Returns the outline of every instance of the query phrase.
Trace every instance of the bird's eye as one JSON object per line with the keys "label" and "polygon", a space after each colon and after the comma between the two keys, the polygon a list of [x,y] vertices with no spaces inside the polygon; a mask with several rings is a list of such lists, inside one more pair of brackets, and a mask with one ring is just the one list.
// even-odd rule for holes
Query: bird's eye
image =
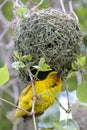
{"label": "bird's eye", "polygon": [[52,88],[56,86],[56,83],[52,85],[49,87],[53,87]]}

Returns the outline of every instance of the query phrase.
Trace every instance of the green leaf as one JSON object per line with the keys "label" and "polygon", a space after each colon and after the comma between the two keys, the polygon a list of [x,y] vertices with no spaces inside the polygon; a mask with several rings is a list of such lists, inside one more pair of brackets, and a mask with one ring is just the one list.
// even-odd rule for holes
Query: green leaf
{"label": "green leaf", "polygon": [[39,62],[39,66],[43,66],[45,62],[45,58],[41,58]]}
{"label": "green leaf", "polygon": [[75,60],[72,64],[72,69],[77,71],[83,69],[83,68],[87,68],[87,56],[83,56],[81,53],[80,56],[79,54],[76,60],[76,62]]}
{"label": "green leaf", "polygon": [[61,125],[57,123],[53,123],[54,127],[54,129],[52,130],[67,130],[61,126]]}
{"label": "green leaf", "polygon": [[82,102],[83,102],[87,103],[87,82],[82,82],[84,83],[81,83],[78,87],[76,94],[78,99]]}
{"label": "green leaf", "polygon": [[32,56],[30,55],[23,55],[25,56],[21,56],[20,59],[21,61],[28,60],[28,61],[32,60]]}
{"label": "green leaf", "polygon": [[83,38],[83,42],[86,46],[87,48],[87,34],[85,34]]}
{"label": "green leaf", "polygon": [[[11,21],[13,17],[13,5],[12,0],[9,0],[3,4],[2,11],[3,16],[8,20]],[[4,1],[5,0],[3,0],[3,1]]]}
{"label": "green leaf", "polygon": [[1,86],[6,83],[9,79],[9,74],[7,65],[6,65],[1,68],[0,69],[0,86]]}
{"label": "green leaf", "polygon": [[14,52],[14,57],[19,60],[20,58],[19,52],[18,54],[15,50]]}
{"label": "green leaf", "polygon": [[25,12],[26,14],[26,8],[20,7],[17,9],[17,14],[22,18],[24,14]]}
{"label": "green leaf", "polygon": [[59,123],[67,130],[80,130],[80,129],[77,123],[75,123],[77,122],[72,119],[67,119],[69,120],[63,120]]}
{"label": "green leaf", "polygon": [[54,104],[54,105],[48,108],[44,113],[44,114],[39,117],[39,118],[42,123],[44,128],[52,128],[53,126],[53,122],[57,122],[58,124],[60,117],[59,105],[58,104]]}
{"label": "green leaf", "polygon": [[[79,19],[81,28],[83,31],[87,32],[87,5],[86,7],[87,4],[83,4],[83,2],[81,1],[79,2],[82,2],[80,7],[78,9],[77,6],[75,11]],[[84,5],[84,7],[81,6]],[[87,0],[83,0],[85,1]],[[76,2],[76,1],[75,0],[75,2]]]}
{"label": "green leaf", "polygon": [[12,64],[12,68],[13,68],[17,70],[21,69],[19,68],[24,68],[25,66],[26,65],[22,62],[18,61],[19,62],[13,62]]}
{"label": "green leaf", "polygon": [[77,59],[81,66],[87,65],[86,64],[86,56],[82,56],[82,54],[80,54],[77,58]]}
{"label": "green leaf", "polygon": [[[78,82],[77,77],[76,75],[73,75],[67,79],[68,89],[70,91],[77,90],[78,86]],[[65,85],[63,83],[62,90],[63,92],[65,89]]]}
{"label": "green leaf", "polygon": [[15,50],[14,52],[14,56],[18,61],[22,61],[26,60],[30,61],[32,58],[32,56],[30,55],[26,55],[22,56],[21,54],[16,52]]}
{"label": "green leaf", "polygon": [[39,65],[32,66],[35,68],[39,71],[47,71],[51,70],[50,66],[49,65],[45,63],[45,58],[41,58],[39,62]]}
{"label": "green leaf", "polygon": [[87,82],[87,72],[85,73],[83,73],[81,74],[82,78],[82,82]]}
{"label": "green leaf", "polygon": [[68,88],[69,92],[70,91],[76,90],[78,86],[78,83],[77,76],[75,75],[67,79],[67,83],[69,87]]}
{"label": "green leaf", "polygon": [[78,71],[80,66],[78,62],[77,61],[73,61],[75,62],[72,62],[72,68],[73,70],[77,70]]}

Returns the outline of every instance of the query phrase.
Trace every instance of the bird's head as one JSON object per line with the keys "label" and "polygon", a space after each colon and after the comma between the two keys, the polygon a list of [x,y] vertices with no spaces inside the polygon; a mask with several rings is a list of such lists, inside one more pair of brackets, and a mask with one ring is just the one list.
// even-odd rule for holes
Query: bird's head
{"label": "bird's head", "polygon": [[59,73],[55,71],[50,72],[47,76],[47,79],[51,79],[56,81],[57,82],[61,80],[61,73],[59,71]]}

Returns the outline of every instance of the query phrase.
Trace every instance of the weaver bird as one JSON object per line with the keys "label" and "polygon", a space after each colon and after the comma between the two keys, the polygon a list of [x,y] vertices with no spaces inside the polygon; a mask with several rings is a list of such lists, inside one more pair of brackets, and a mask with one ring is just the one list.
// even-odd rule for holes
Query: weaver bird
{"label": "weaver bird", "polygon": [[[62,82],[61,79],[56,71],[51,71],[53,72],[50,72],[44,80],[35,81],[34,83],[34,87],[36,92],[36,96],[35,109],[34,111],[35,115],[39,115],[43,113],[46,109],[55,103],[56,103],[56,99],[55,97],[56,93],[61,91]],[[18,103],[18,107],[19,107],[28,111],[31,112],[32,108],[32,104],[33,100],[32,101],[33,95],[32,86],[30,83],[28,86],[24,88],[19,97]],[[14,121],[19,118],[22,117],[26,118],[24,117],[29,116],[28,114],[18,109],[16,109],[16,112],[14,117]],[[30,116],[31,118],[31,115]]]}

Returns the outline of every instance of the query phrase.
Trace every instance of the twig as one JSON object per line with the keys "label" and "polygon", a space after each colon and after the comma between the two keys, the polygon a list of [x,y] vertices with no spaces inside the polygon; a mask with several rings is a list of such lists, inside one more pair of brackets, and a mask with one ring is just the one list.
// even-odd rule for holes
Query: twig
{"label": "twig", "polygon": [[19,6],[18,0],[13,0],[13,9],[14,17],[12,25],[13,34],[14,34],[12,38],[13,41],[15,41],[16,37],[16,29],[19,24],[19,18],[16,11],[20,5]]}
{"label": "twig", "polygon": [[[34,130],[38,130],[37,129],[36,121],[34,111],[35,104],[35,100],[36,92],[34,86],[33,77],[31,72],[29,68],[27,66],[27,68],[31,82],[33,94],[32,107],[32,113],[31,111],[32,114],[34,126]],[[19,22],[19,18],[16,13],[16,9],[20,6],[24,7],[23,6],[23,4],[19,1],[21,0],[15,0],[14,5],[14,20],[15,20],[13,24],[13,29],[15,30],[15,26],[17,26]],[[16,33],[14,30],[14,36],[13,38],[15,41]],[[37,5],[38,7],[41,3],[41,2]],[[36,6],[35,8],[37,8]]]}
{"label": "twig", "polygon": [[13,1],[16,6],[20,6],[24,7],[24,4],[19,0],[13,0]]}
{"label": "twig", "polygon": [[63,12],[66,13],[66,10],[65,9],[63,0],[60,0],[61,7]]}
{"label": "twig", "polygon": [[[2,42],[0,44],[0,48],[3,48],[9,50],[11,48],[13,48],[14,44],[13,40],[12,42],[11,40],[7,45]],[[0,36],[0,41],[3,37],[5,36]],[[6,33],[7,33],[7,32],[6,31]],[[5,34],[4,33],[4,35],[5,35]],[[1,39],[1,37],[2,37],[2,38]]]}
{"label": "twig", "polygon": [[26,7],[25,6],[21,1],[22,0],[18,0],[18,2],[22,7]]}
{"label": "twig", "polygon": [[0,9],[6,4],[8,0],[4,0],[4,1],[0,3]]}
{"label": "twig", "polygon": [[35,9],[39,7],[44,1],[45,0],[41,0],[36,6],[33,6],[35,7],[31,9]]}
{"label": "twig", "polygon": [[9,80],[4,86],[0,87],[0,90],[6,90],[8,87],[17,83],[20,83],[20,81],[16,78]]}
{"label": "twig", "polygon": [[78,17],[74,11],[72,5],[72,0],[68,0],[69,4],[70,12],[70,14],[73,14],[75,18],[77,23],[79,22]]}
{"label": "twig", "polygon": [[32,115],[32,113],[25,110],[26,109],[21,108],[7,100],[0,97],[0,100],[11,105],[24,112],[29,115]]}
{"label": "twig", "polygon": [[34,126],[34,130],[37,130],[37,128],[35,116],[34,112],[35,104],[35,97],[33,100],[32,106],[32,110],[33,120]]}
{"label": "twig", "polygon": [[12,23],[11,21],[5,28],[3,32],[1,33],[0,37],[0,41],[1,41],[7,32],[10,27],[11,27]]}
{"label": "twig", "polygon": [[34,110],[35,108],[35,104],[36,96],[36,92],[34,86],[33,77],[31,72],[29,68],[27,68],[27,69],[29,73],[30,78],[32,82],[31,81],[33,94],[32,103],[32,113],[34,126],[34,130],[37,130],[37,128],[35,116]]}
{"label": "twig", "polygon": [[68,106],[68,110],[71,111],[71,109],[69,99],[68,86],[65,80],[64,81],[64,85],[66,90],[67,102]]}
{"label": "twig", "polygon": [[57,98],[56,100],[59,105],[66,113],[70,113],[70,109],[66,110],[68,109],[65,109],[59,101]]}
{"label": "twig", "polygon": [[32,87],[32,88],[34,96],[36,96],[36,92],[34,86],[33,77],[31,72],[30,69],[27,68],[27,69],[29,73],[30,79],[32,82],[31,81]]}

